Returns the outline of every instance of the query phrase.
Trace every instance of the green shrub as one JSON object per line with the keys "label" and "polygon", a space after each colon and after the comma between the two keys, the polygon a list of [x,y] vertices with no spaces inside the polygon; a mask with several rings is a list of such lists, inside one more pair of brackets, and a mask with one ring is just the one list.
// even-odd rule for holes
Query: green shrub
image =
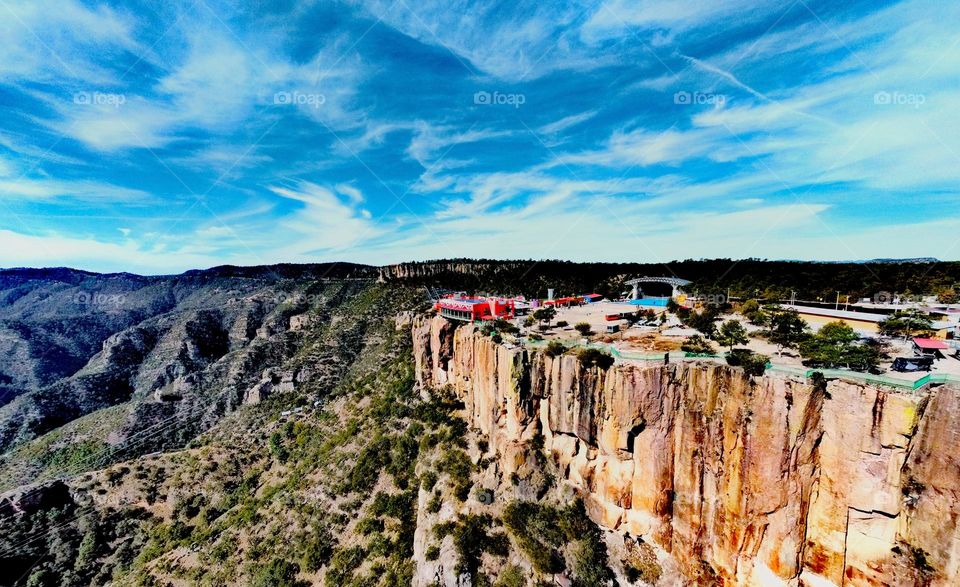
{"label": "green shrub", "polygon": [[255,574],[251,585],[254,587],[299,587],[306,584],[295,579],[300,570],[299,565],[277,558],[273,558],[267,565],[263,567]]}
{"label": "green shrub", "polygon": [[354,546],[337,550],[330,561],[330,566],[325,577],[325,584],[329,587],[338,587],[349,584],[354,572],[363,562],[367,553],[361,546]]}
{"label": "green shrub", "polygon": [[422,488],[427,491],[431,491],[434,487],[438,480],[438,474],[434,471],[430,470],[423,473],[420,479]]}
{"label": "green shrub", "polygon": [[494,586],[495,587],[526,587],[526,580],[524,576],[523,571],[519,566],[514,565],[510,565],[502,570]]}
{"label": "green shrub", "polygon": [[464,450],[447,448],[443,453],[437,464],[440,471],[448,474],[451,482],[454,494],[459,501],[463,501],[467,498],[472,481],[470,477],[473,467],[468,455]]}
{"label": "green shrub", "polygon": [[590,324],[585,322],[578,322],[574,327],[580,334],[584,336],[588,336],[593,333]]}
{"label": "green shrub", "polygon": [[268,442],[268,445],[271,452],[277,459],[281,463],[285,463],[289,457],[289,452],[284,443],[284,437],[279,431],[275,431],[271,435]]}
{"label": "green shrub", "polygon": [[415,511],[414,503],[415,501],[415,492],[411,491],[406,491],[400,493],[392,494],[388,494],[381,492],[377,493],[370,508],[370,514],[377,516],[388,516],[400,520],[404,519],[410,512]]}
{"label": "green shrub", "polygon": [[626,575],[629,581],[634,582],[641,581],[651,584],[655,584],[660,578],[662,574],[662,569],[657,558],[655,553],[650,545],[644,542],[641,542],[630,550],[627,557],[623,562]]}
{"label": "green shrub", "polygon": [[729,365],[742,367],[747,375],[759,376],[764,374],[769,358],[764,355],[755,353],[747,349],[735,349],[727,355],[726,360]]}
{"label": "green shrub", "polygon": [[210,551],[210,556],[215,562],[222,563],[228,559],[237,552],[238,542],[235,536],[231,534],[222,537]]}
{"label": "green shrub", "polygon": [[545,348],[544,353],[549,357],[553,358],[565,354],[567,350],[566,346],[562,343],[558,341],[550,341]]}
{"label": "green shrub", "polygon": [[681,349],[685,352],[697,354],[713,354],[715,350],[709,341],[705,339],[702,335],[697,334],[690,337],[681,345]]}
{"label": "green shrub", "polygon": [[499,318],[493,321],[493,325],[494,329],[498,332],[509,334],[515,334],[519,333],[519,328],[515,326],[512,322],[501,318]]}
{"label": "green shrub", "polygon": [[441,493],[438,491],[433,494],[427,505],[427,511],[430,513],[438,513],[442,506],[443,502]]}
{"label": "green shrub", "polygon": [[369,492],[374,486],[379,478],[381,472],[389,463],[391,448],[390,438],[382,435],[377,435],[370,443],[361,450],[351,471],[344,489],[344,493],[354,492],[363,493]]}
{"label": "green shrub", "polygon": [[605,370],[614,364],[614,360],[613,356],[598,349],[590,348],[580,349],[577,355],[580,362],[583,367],[588,368],[595,366]]}
{"label": "green shrub", "polygon": [[573,568],[575,576],[574,585],[578,587],[591,587],[599,585],[606,585],[614,576],[607,564],[607,556],[606,547],[598,537],[579,540],[573,550]]}
{"label": "green shrub", "polygon": [[[504,509],[503,518],[504,524],[535,570],[542,574],[553,574],[561,572],[568,566],[573,568],[575,585],[581,586],[606,584],[613,576],[607,564],[606,549],[602,542],[599,530],[587,516],[583,502],[579,500],[566,508],[560,509],[535,502],[512,502]],[[575,543],[570,563],[566,564],[559,549],[569,543]]]}
{"label": "green shrub", "polygon": [[333,553],[335,541],[327,530],[324,528],[315,535],[306,535],[301,540],[305,543],[303,555],[303,563],[305,568],[310,572],[314,572],[320,569],[324,565],[328,563]]}
{"label": "green shrub", "polygon": [[435,536],[440,540],[447,536],[451,536],[458,555],[457,573],[467,573],[476,576],[483,553],[488,552],[496,556],[506,556],[509,552],[509,542],[503,532],[490,532],[494,523],[493,518],[486,514],[469,514],[460,516],[457,521],[438,524],[434,529]]}

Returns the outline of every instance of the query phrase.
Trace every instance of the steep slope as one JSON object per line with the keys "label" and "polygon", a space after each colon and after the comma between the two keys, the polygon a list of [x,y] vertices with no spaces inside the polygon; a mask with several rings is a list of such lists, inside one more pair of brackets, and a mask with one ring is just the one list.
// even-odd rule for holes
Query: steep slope
{"label": "steep slope", "polygon": [[[380,473],[379,468],[355,474],[341,465],[367,437],[356,438],[357,426],[367,427],[369,409],[396,410],[393,400],[380,396],[375,406],[357,407],[356,400],[372,392],[397,395],[397,401],[414,401],[407,329],[397,331],[393,317],[400,307],[415,307],[423,294],[414,290],[368,286],[328,312],[326,319],[311,320],[296,332],[295,351],[271,363],[280,381],[267,377],[252,384],[248,391],[258,388],[256,398],[222,419],[184,450],[155,454],[97,472],[26,487],[0,497],[0,585],[36,585],[150,584],[159,577],[179,584],[188,568],[191,579],[207,584],[249,584],[261,566],[276,558],[309,556],[310,565],[323,565],[336,542],[332,527],[345,521],[356,504],[328,497],[357,488],[367,499]],[[283,383],[287,373],[302,373],[289,384]],[[291,507],[294,499],[314,504]],[[353,409],[363,410],[357,417],[345,417]],[[202,569],[192,568],[200,560],[207,562]],[[336,424],[339,413],[345,416],[342,426]],[[331,407],[313,404],[319,399]]]}
{"label": "steep slope", "polygon": [[0,407],[23,393],[37,390],[76,373],[98,352],[109,337],[149,319],[183,308],[205,306],[207,293],[233,289],[240,295],[287,280],[367,278],[375,276],[374,268],[343,263],[307,265],[279,265],[247,268],[221,267],[174,276],[145,277],[129,274],[99,274],[69,269],[0,269]]}
{"label": "steep slope", "polygon": [[[286,376],[290,386],[299,373],[267,373],[268,368],[279,366],[297,350],[305,335],[300,331],[306,322],[324,323],[331,311],[373,286],[371,280],[251,278],[202,274],[163,281],[162,288],[176,299],[174,308],[105,337],[99,350],[75,374],[35,390],[22,390],[18,397],[0,409],[0,449],[6,453],[0,459],[0,489],[30,480],[51,462],[81,469],[92,452],[110,451],[114,459],[182,444],[244,402],[264,396]],[[136,447],[125,448],[130,438],[150,429],[149,439],[136,438]],[[49,433],[55,438],[38,438]],[[36,438],[33,446],[23,445]]]}
{"label": "steep slope", "polygon": [[740,585],[889,585],[954,585],[960,578],[959,523],[958,390],[940,386],[923,395],[903,394],[837,380],[818,384],[775,377],[749,378],[736,369],[716,364],[616,365],[607,370],[582,366],[574,355],[552,356],[499,346],[471,326],[457,327],[441,318],[419,320],[413,327],[418,382],[425,387],[449,386],[465,402],[470,424],[489,437],[491,449],[499,453],[506,476],[517,471],[530,440],[540,436],[562,476],[583,492],[590,516],[604,527],[647,539],[667,551],[688,577]]}

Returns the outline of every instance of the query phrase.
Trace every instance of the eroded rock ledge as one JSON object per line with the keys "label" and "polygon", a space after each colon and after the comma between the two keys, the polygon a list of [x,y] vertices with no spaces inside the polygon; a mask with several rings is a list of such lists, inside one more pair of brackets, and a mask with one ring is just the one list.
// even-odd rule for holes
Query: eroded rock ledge
{"label": "eroded rock ledge", "polygon": [[960,579],[960,416],[958,390],[939,386],[916,396],[834,379],[819,390],[806,381],[776,376],[749,378],[737,369],[711,363],[615,365],[607,371],[583,368],[574,356],[549,357],[541,353],[499,346],[469,325],[457,327],[441,318],[419,317],[412,324],[418,384],[433,387],[450,385],[465,403],[473,425],[487,435],[507,474],[516,468],[521,445],[541,433],[546,447],[569,481],[583,492],[593,518],[602,525],[654,540],[691,573],[707,564],[729,585],[956,585]]}

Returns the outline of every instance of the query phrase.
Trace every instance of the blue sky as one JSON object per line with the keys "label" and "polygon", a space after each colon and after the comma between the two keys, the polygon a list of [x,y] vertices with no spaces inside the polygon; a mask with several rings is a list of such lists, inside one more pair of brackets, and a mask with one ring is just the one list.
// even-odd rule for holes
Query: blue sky
{"label": "blue sky", "polygon": [[680,258],[747,257],[827,260],[925,256],[960,259],[960,2],[609,0],[590,2],[478,2],[411,0],[96,3],[73,0],[0,0],[0,266],[61,266],[152,274],[216,265],[343,260],[378,264],[449,256],[662,262]]}

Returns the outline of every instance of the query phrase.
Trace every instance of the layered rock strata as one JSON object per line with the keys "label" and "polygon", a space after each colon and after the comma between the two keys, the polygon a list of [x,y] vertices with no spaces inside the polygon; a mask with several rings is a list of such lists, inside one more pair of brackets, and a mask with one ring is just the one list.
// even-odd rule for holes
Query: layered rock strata
{"label": "layered rock strata", "polygon": [[956,585],[960,580],[960,391],[947,387],[935,387],[914,395],[838,379],[816,386],[809,381],[778,376],[750,377],[738,369],[706,361],[677,364],[617,364],[607,370],[583,367],[574,355],[550,357],[542,353],[499,345],[469,325],[458,326],[438,317],[420,317],[412,322],[417,380],[424,387],[450,386],[464,402],[471,424],[487,436],[507,476],[519,466],[522,445],[538,434],[568,481],[581,490],[594,520],[601,525],[651,539],[671,554],[689,576],[715,575],[726,585]]}

